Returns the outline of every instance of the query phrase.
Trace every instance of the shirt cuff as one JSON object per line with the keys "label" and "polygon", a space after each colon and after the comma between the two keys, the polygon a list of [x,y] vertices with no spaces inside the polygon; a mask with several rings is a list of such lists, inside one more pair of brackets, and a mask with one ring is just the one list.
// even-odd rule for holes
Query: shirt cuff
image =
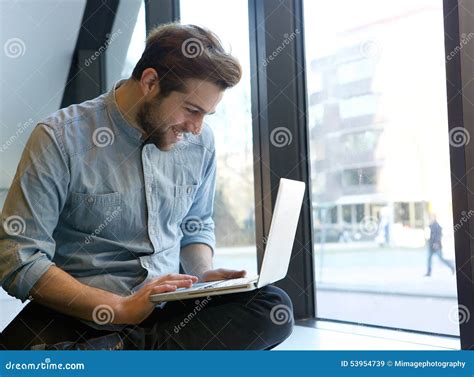
{"label": "shirt cuff", "polygon": [[22,267],[19,271],[13,278],[10,283],[4,284],[4,288],[8,294],[17,298],[24,302],[30,298],[30,292],[32,288],[41,277],[51,266],[56,265],[45,255]]}

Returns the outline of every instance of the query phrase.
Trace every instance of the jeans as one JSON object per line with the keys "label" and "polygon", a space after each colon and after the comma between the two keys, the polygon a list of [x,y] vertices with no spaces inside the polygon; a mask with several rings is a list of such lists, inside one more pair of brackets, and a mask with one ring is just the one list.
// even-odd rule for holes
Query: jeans
{"label": "jeans", "polygon": [[432,259],[433,255],[437,255],[441,262],[449,268],[451,269],[451,270],[453,274],[455,269],[453,264],[449,261],[443,257],[441,249],[438,249],[434,250],[429,247],[428,248],[427,271],[426,275],[431,275],[432,267]]}
{"label": "jeans", "polygon": [[224,295],[219,295],[179,301],[167,302],[164,307],[155,309],[150,316],[138,325],[129,325],[119,332],[94,329],[73,317],[62,314],[31,301],[4,330],[0,338],[0,348],[18,350],[29,349],[102,349],[159,350],[225,350],[270,349],[279,344],[291,334],[294,324],[291,300],[281,288],[270,285],[253,291]]}

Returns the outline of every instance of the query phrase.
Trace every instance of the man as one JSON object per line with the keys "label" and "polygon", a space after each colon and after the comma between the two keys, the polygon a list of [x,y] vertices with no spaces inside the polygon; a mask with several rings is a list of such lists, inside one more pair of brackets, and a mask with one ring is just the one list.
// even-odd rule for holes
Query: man
{"label": "man", "polygon": [[424,276],[431,276],[432,266],[432,258],[435,254],[439,258],[442,263],[450,269],[452,274],[456,272],[453,264],[442,256],[442,228],[437,221],[436,214],[430,214],[430,224],[429,226],[430,230],[430,237],[428,241],[428,253],[427,268],[427,272]]}
{"label": "man", "polygon": [[[3,332],[1,342],[5,349],[268,349],[283,341],[291,333],[293,324],[291,301],[284,291],[271,285],[251,292],[210,297],[206,299],[169,302],[156,306],[149,301],[150,294],[174,291],[181,287],[190,287],[194,282],[244,277],[246,272],[226,269],[213,269],[212,260],[215,241],[212,217],[216,170],[216,159],[212,131],[202,122],[205,116],[214,112],[226,89],[238,84],[241,76],[241,67],[235,58],[225,52],[216,36],[208,30],[192,25],[167,24],[153,30],[148,37],[145,50],[130,79],[116,83],[113,90],[95,99],[60,110],[38,124],[27,143],[3,209],[0,242],[0,283],[9,294],[22,300],[33,299]],[[284,307],[289,321],[274,320],[274,312]],[[180,262],[186,274],[179,273]]]}

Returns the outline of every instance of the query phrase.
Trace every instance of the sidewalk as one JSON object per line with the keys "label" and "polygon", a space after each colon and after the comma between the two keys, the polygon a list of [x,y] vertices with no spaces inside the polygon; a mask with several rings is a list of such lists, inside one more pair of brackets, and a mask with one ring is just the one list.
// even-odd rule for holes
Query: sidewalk
{"label": "sidewalk", "polygon": [[[431,277],[425,277],[427,256],[424,248],[415,249],[401,248],[381,248],[373,243],[359,243],[355,244],[326,244],[322,254],[319,245],[315,245],[315,268],[317,303],[317,317],[358,323],[452,335],[458,335],[456,276],[435,257],[433,258],[432,273]],[[249,271],[256,271],[256,256],[255,247],[232,248],[216,249],[215,267],[245,268]]]}
{"label": "sidewalk", "polygon": [[[317,288],[326,290],[371,292],[393,294],[449,298],[456,298],[456,280],[447,267],[441,264],[437,257],[433,257],[432,273],[431,277],[425,277],[427,258],[426,251],[423,247],[418,249],[398,248],[381,248],[372,242],[341,244],[325,244],[323,254],[320,245],[315,245],[315,271]],[[250,273],[257,273],[256,258],[256,247],[221,248],[216,249],[215,258],[215,266],[239,269],[244,268]]]}

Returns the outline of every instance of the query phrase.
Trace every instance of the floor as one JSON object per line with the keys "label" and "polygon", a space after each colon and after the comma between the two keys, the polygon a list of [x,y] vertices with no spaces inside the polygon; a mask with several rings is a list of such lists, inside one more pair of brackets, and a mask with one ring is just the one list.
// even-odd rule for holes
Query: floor
{"label": "floor", "polygon": [[421,334],[375,328],[370,328],[362,326],[336,323],[324,321],[317,321],[316,327],[296,326],[291,336],[284,342],[273,350],[455,350],[460,348],[459,342],[459,338],[427,335]]}

